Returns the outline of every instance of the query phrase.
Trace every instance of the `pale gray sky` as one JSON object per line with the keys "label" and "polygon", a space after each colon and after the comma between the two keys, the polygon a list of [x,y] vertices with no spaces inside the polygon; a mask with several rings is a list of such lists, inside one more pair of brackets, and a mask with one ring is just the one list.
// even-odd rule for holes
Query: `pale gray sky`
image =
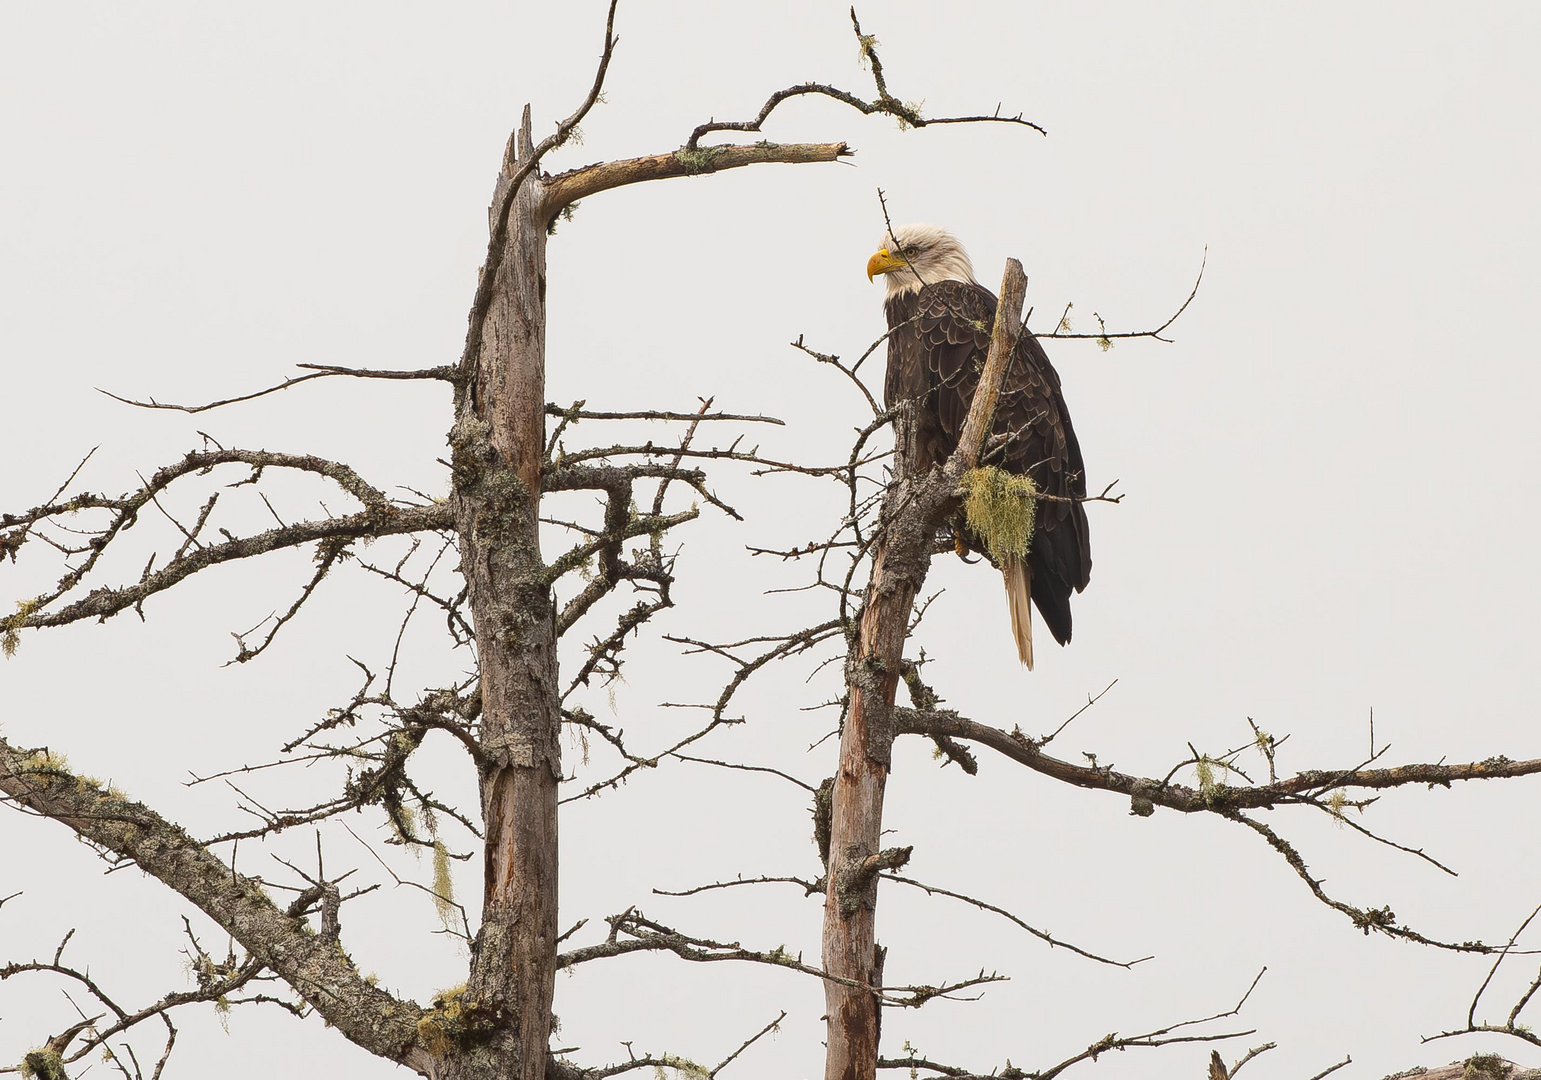
{"label": "pale gray sky", "polygon": [[[627,189],[588,200],[550,245],[550,398],[602,406],[686,407],[699,395],[789,421],[763,443],[778,454],[841,454],[862,402],[785,342],[855,355],[883,330],[879,290],[861,272],[882,226],[874,189],[885,188],[896,221],[932,220],[957,232],[992,285],[1009,254],[1025,262],[1039,329],[1071,301],[1078,327],[1148,328],[1181,303],[1208,245],[1206,282],[1168,344],[1051,343],[1095,487],[1118,478],[1125,503],[1091,508],[1095,568],[1069,649],[1044,647],[1032,676],[1015,667],[997,575],[941,559],[923,639],[948,703],[978,720],[1045,732],[1116,677],[1118,686],[1057,745],[1156,776],[1188,752],[1239,745],[1249,716],[1289,740],[1285,768],[1354,765],[1368,747],[1367,713],[1396,761],[1536,756],[1538,372],[1530,323],[1541,274],[1541,141],[1535,126],[1541,10],[1530,4],[958,4],[885,3],[864,8],[896,93],[935,114],[1020,109],[1050,134],[989,127],[904,132],[825,102],[778,110],[767,139],[850,141],[854,166],[775,167]],[[200,417],[134,412],[92,390],[200,400],[276,382],[301,361],[418,368],[458,357],[503,139],[528,100],[539,132],[570,111],[591,79],[603,7],[585,4],[0,5],[0,350],[6,378],[4,508],[41,501],[91,445],[103,445],[85,481],[115,491],[211,434],[225,443],[344,457],[375,483],[442,492],[448,393],[436,386],[321,385]],[[967,890],[1093,950],[1154,959],[1132,971],[1095,967],[951,901],[885,891],[879,913],[891,980],[933,982],[993,967],[1014,977],[977,1001],[885,1017],[885,1043],[976,1066],[1047,1066],[1103,1036],[1220,1010],[1269,967],[1241,1022],[1281,1047],[1248,1069],[1253,1078],[1307,1076],[1351,1053],[1355,1079],[1492,1048],[1541,1065],[1524,1046],[1471,1039],[1420,1047],[1419,1037],[1459,1023],[1487,965],[1356,933],[1249,833],[1059,787],[989,756],[973,781],[906,744],[890,784],[887,823],[919,878]],[[343,574],[261,662],[228,669],[229,636],[289,601],[307,566],[297,555],[208,576],[111,624],[30,637],[0,672],[7,736],[53,746],[204,834],[235,820],[229,791],[182,787],[186,774],[257,761],[354,688],[348,660],[388,654],[399,598]],[[693,932],[818,954],[818,903],[789,888],[669,901],[648,891],[755,873],[817,873],[803,792],[775,781],[676,764],[564,813],[563,923],[639,905]],[[868,92],[843,3],[623,3],[607,101],[552,166],[672,149],[703,119],[751,116],[772,89],[813,78]],[[1533,783],[1388,795],[1366,822],[1455,866],[1458,880],[1296,813],[1269,816],[1343,898],[1395,912],[1434,937],[1503,939],[1541,897]],[[558,981],[562,1039],[587,1064],[623,1058],[621,1042],[715,1060],[785,1007],[785,1028],[734,1066],[740,1076],[815,1076],[822,1056],[819,986],[778,972],[627,958]],[[0,880],[0,961],[46,952],[74,925],[70,954],[134,1005],[181,985],[179,908],[153,880],[111,874],[56,827],[9,815]],[[661,629],[716,635],[793,623],[806,605],[759,592],[798,581],[795,570],[749,562],[742,546],[816,536],[835,506],[790,482],[751,483],[723,470],[718,485],[748,512],[745,525],[707,520],[684,531],[678,608]],[[251,1011],[187,1018],[170,1076],[392,1075],[314,1020]],[[419,999],[457,981],[460,962],[420,893],[398,890],[359,902],[344,935],[360,965]],[[788,672],[743,701],[750,722],[714,747],[816,781],[833,770],[822,715],[798,712],[829,691]],[[713,696],[718,667],[645,645],[612,706],[633,740],[657,746],[683,722],[658,701]],[[53,986],[0,985],[0,1062],[68,1022]],[[1207,1048],[1115,1054],[1077,1075],[1197,1077]],[[1517,961],[1492,1002],[1500,1017],[1534,970]],[[325,778],[297,774],[261,790],[301,800]],[[464,798],[468,778],[444,752],[437,789]],[[1,579],[6,604],[39,584],[24,566]],[[341,833],[336,858],[375,865]]]}

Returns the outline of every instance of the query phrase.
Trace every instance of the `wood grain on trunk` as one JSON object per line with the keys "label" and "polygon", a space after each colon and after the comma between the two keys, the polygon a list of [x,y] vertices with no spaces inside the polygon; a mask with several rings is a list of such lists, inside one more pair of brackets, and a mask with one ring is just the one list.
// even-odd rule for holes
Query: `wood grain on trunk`
{"label": "wood grain on trunk", "polygon": [[[463,572],[468,583],[479,651],[482,706],[478,737],[487,761],[480,776],[485,838],[483,922],[476,941],[466,996],[486,1017],[495,1033],[484,1044],[448,1055],[440,1075],[447,1078],[503,1077],[536,1080],[545,1074],[554,990],[558,867],[557,802],[560,756],[555,617],[540,550],[538,512],[544,430],[546,239],[543,183],[534,171],[527,176],[509,207],[506,248],[498,265],[475,357],[476,392],[466,395],[452,440]],[[528,113],[517,144],[521,157],[532,152]],[[504,164],[507,176],[518,161]]]}

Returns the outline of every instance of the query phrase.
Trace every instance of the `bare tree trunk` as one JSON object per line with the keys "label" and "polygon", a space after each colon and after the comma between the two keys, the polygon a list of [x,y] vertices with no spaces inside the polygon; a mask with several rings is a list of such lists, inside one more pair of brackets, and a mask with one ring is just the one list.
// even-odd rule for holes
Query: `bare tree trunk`
{"label": "bare tree trunk", "polygon": [[[876,873],[886,864],[880,846],[883,802],[893,739],[891,717],[911,605],[926,574],[928,558],[899,551],[885,541],[876,553],[861,624],[859,652],[848,673],[852,701],[842,734],[839,765],[832,796],[831,833],[822,955],[826,972],[872,987],[878,962],[875,935]],[[876,1076],[880,1003],[872,991],[831,981],[825,981],[827,1033],[826,1080],[859,1080]],[[891,853],[886,863],[902,861],[908,850]]]}
{"label": "bare tree trunk", "polygon": [[[546,250],[545,194],[538,172],[530,172],[512,198],[503,257],[496,265],[472,379],[463,388],[453,441],[457,519],[479,653],[481,700],[479,741],[485,756],[480,778],[485,837],[485,906],[460,1015],[484,1020],[488,1038],[467,1038],[446,1055],[440,1077],[540,1079],[545,1073],[551,1022],[557,928],[557,787],[560,765],[555,616],[539,545],[538,514],[543,449]],[[533,153],[528,109],[517,141],[520,160]],[[519,163],[504,163],[505,184]]]}
{"label": "bare tree trunk", "polygon": [[842,733],[838,771],[833,785],[822,960],[827,973],[855,983],[826,981],[826,1080],[874,1080],[878,1060],[882,955],[874,940],[878,874],[907,862],[911,848],[880,849],[884,795],[891,759],[894,702],[914,600],[927,575],[935,527],[956,503],[956,488],[963,471],[978,465],[980,445],[990,429],[1000,383],[1019,338],[1026,280],[1019,262],[1008,259],[990,350],[955,452],[941,471],[918,477],[913,441],[914,417],[901,415],[895,430],[897,473],[884,498],[882,529],[865,598],[856,653],[846,669],[851,704]]}

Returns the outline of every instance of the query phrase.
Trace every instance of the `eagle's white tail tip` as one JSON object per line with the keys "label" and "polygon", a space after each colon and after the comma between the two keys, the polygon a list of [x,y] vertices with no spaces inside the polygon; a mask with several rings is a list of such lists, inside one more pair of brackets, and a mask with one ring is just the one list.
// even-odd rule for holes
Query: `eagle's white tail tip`
{"label": "eagle's white tail tip", "polygon": [[1013,636],[1016,642],[1021,662],[1030,672],[1033,667],[1033,658],[1029,568],[1020,559],[1006,559],[1001,566],[1008,599]]}

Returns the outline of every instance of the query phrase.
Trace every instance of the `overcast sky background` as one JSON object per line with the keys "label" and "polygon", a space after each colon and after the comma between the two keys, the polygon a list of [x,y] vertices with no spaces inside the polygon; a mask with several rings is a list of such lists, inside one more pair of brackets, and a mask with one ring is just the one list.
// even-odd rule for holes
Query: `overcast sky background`
{"label": "overcast sky background", "polygon": [[[850,141],[853,165],[776,166],[621,190],[587,200],[550,244],[549,398],[606,407],[689,408],[698,395],[788,421],[759,437],[766,452],[827,461],[864,419],[860,398],[786,343],[854,356],[882,332],[881,291],[861,271],[883,228],[874,189],[885,189],[895,221],[932,220],[957,232],[992,287],[1008,254],[1025,262],[1039,330],[1072,301],[1077,328],[1148,329],[1182,302],[1208,246],[1207,276],[1171,343],[1050,343],[1096,489],[1117,478],[1124,504],[1090,507],[1095,568],[1067,650],[1043,644],[1031,676],[1016,667],[997,574],[939,559],[922,640],[948,704],[981,721],[1043,733],[1116,678],[1118,685],[1055,746],[1159,777],[1193,745],[1214,753],[1247,740],[1246,717],[1289,739],[1281,768],[1353,766],[1367,753],[1369,711],[1391,761],[1536,757],[1537,648],[1535,295],[1541,282],[1541,139],[1535,128],[1541,10],[1530,4],[959,4],[879,3],[862,9],[896,93],[934,115],[1020,109],[1050,134],[990,126],[905,132],[824,101],[783,105],[764,132],[773,141]],[[325,382],[200,417],[132,411],[93,390],[200,401],[275,383],[304,361],[415,369],[458,357],[501,147],[526,100],[541,135],[582,98],[599,48],[602,6],[584,4],[0,4],[0,354],[4,367],[4,509],[35,505],[98,443],[84,485],[115,492],[201,441],[341,457],[375,484],[444,493],[448,392],[441,386]],[[980,896],[1089,949],[1149,961],[1130,971],[1093,965],[953,901],[885,888],[879,914],[890,982],[936,982],[994,968],[1013,977],[978,1001],[885,1016],[884,1044],[979,1068],[1048,1066],[1101,1037],[1224,1010],[1267,965],[1227,1055],[1277,1040],[1250,1077],[1306,1077],[1352,1053],[1342,1077],[1371,1078],[1492,1048],[1535,1067],[1541,1055],[1515,1041],[1418,1042],[1460,1022],[1488,963],[1358,934],[1254,836],[1217,820],[1130,817],[1120,799],[1063,788],[983,752],[976,780],[903,743],[888,790],[893,843],[914,844],[913,876]],[[402,599],[357,572],[340,573],[264,659],[236,669],[229,635],[286,606],[308,571],[300,553],[206,575],[110,624],[30,636],[0,671],[0,724],[16,743],[52,746],[205,836],[240,821],[228,788],[182,786],[188,774],[258,762],[356,687],[350,654],[377,666],[389,655]],[[780,885],[675,901],[649,893],[745,874],[818,874],[804,792],[783,781],[675,763],[563,812],[563,925],[588,917],[581,943],[628,904],[690,932],[819,955],[819,901]],[[773,89],[814,78],[869,94],[843,3],[626,3],[604,104],[552,168],[675,148],[702,119],[750,117]],[[1541,898],[1534,781],[1388,794],[1364,822],[1453,865],[1457,879],[1295,810],[1267,815],[1344,900],[1381,906],[1435,938],[1503,940]],[[784,972],[626,957],[558,978],[559,1043],[588,1065],[664,1049],[713,1063],[784,1008],[788,1021],[727,1075],[812,1077],[821,1071],[820,987]],[[0,962],[49,953],[72,925],[71,956],[130,1006],[182,987],[180,903],[133,870],[110,875],[59,827],[8,814],[1,849]],[[659,629],[721,637],[793,627],[818,615],[805,599],[760,595],[801,581],[800,570],[749,561],[743,548],[821,536],[839,505],[814,486],[723,471],[715,483],[748,520],[706,519],[683,530],[677,607]],[[395,1075],[313,1019],[246,1008],[228,1021],[188,1013],[168,1076]],[[353,904],[343,940],[363,968],[419,1001],[458,981],[464,965],[421,892],[395,888]],[[827,713],[799,712],[833,690],[800,668],[750,686],[747,720],[706,749],[818,781],[834,768]],[[640,644],[623,686],[585,701],[643,748],[660,746],[688,720],[659,702],[714,698],[723,665]],[[36,978],[0,984],[0,1061],[11,1061],[74,1017],[55,988]],[[1207,1047],[1105,1056],[1076,1075],[1200,1077]],[[471,801],[468,772],[447,747],[430,744],[423,769],[441,795]],[[299,772],[254,783],[265,801],[319,797],[336,777]],[[0,580],[4,603],[37,593],[53,572],[34,549]],[[453,669],[424,625],[407,679],[439,686]],[[1496,980],[1488,1016],[1500,1021],[1535,969],[1521,959]],[[374,860],[343,832],[327,833],[329,863],[382,877]],[[380,841],[379,815],[349,820],[403,874],[429,871]],[[321,487],[279,488],[281,514],[310,515]],[[282,880],[282,867],[242,851],[242,870]],[[457,878],[462,897],[480,893],[473,863]],[[300,858],[309,834],[276,849]]]}

